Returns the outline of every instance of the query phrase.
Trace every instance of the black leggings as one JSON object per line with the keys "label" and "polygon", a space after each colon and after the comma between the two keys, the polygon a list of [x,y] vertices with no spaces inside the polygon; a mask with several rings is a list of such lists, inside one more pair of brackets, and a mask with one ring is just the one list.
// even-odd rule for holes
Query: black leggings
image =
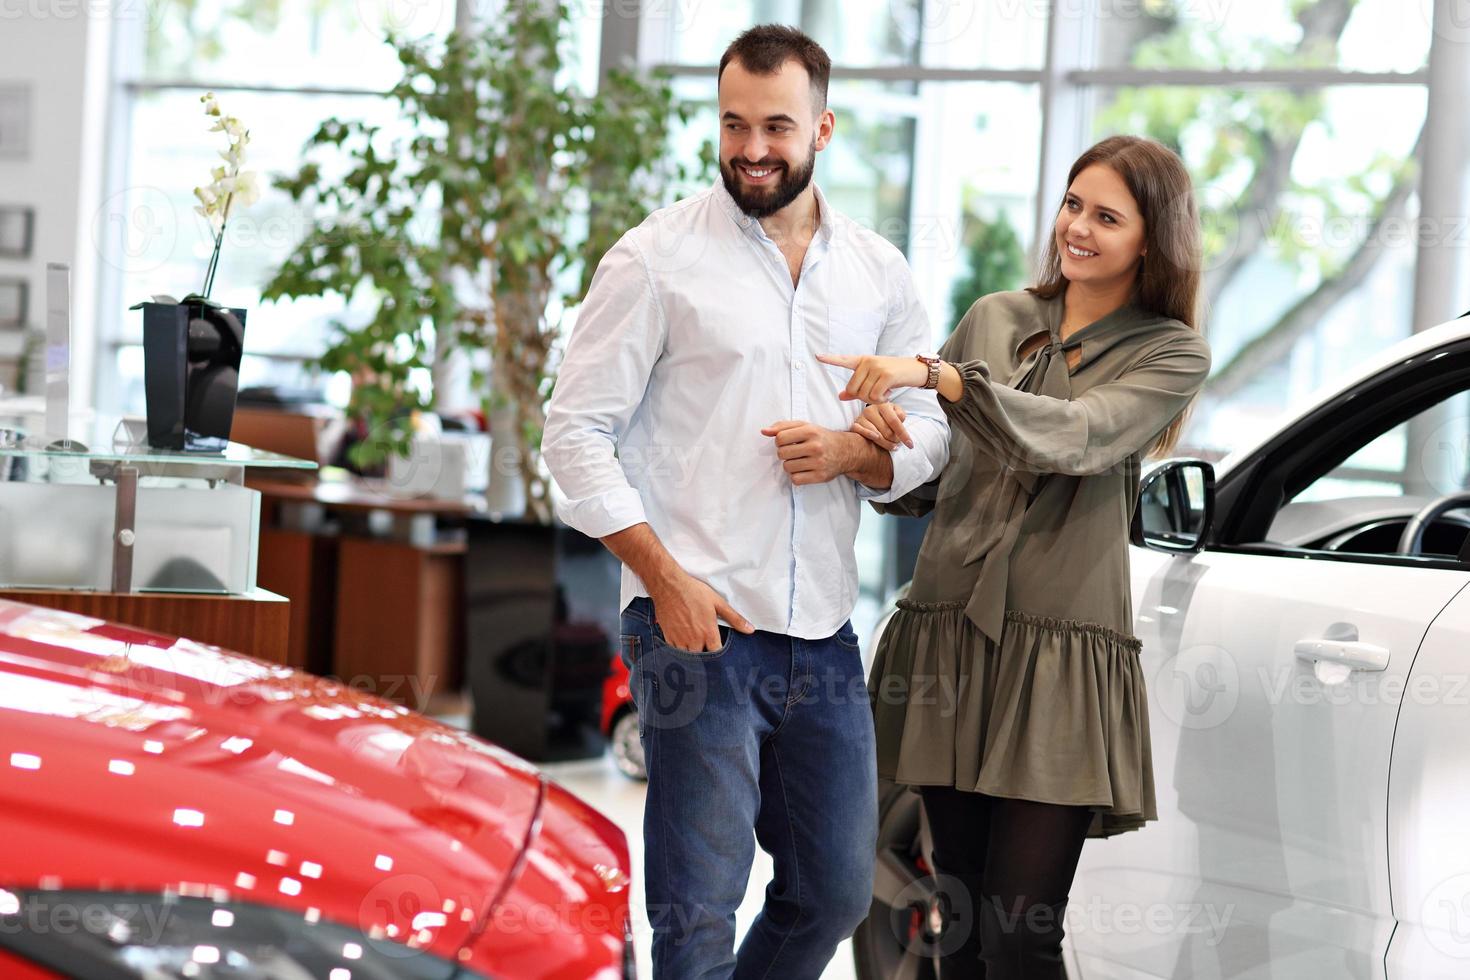
{"label": "black leggings", "polygon": [[1090,808],[993,797],[946,787],[920,788],[933,840],[935,869],[950,903],[950,922],[943,947],[940,980],[1066,980],[1060,951],[1067,898],[1093,812]]}

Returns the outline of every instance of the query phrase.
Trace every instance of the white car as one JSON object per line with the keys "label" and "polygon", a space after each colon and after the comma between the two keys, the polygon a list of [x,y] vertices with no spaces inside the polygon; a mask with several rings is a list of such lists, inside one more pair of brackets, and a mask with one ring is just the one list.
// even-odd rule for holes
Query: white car
{"label": "white car", "polygon": [[[1159,820],[1141,830],[1086,844],[1067,912],[1067,962],[1071,980],[1186,978],[1441,980],[1470,978],[1470,590],[1470,319],[1469,315],[1404,340],[1255,444],[1219,462],[1169,460],[1147,468],[1133,527],[1132,591],[1146,677]],[[854,941],[860,977],[933,977],[933,955],[951,924],[923,882],[928,848],[916,795],[886,786],[874,912]]]}

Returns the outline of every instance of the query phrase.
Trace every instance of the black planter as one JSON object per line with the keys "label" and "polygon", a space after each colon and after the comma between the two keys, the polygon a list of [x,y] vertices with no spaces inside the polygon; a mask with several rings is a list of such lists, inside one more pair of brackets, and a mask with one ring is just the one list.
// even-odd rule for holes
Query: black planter
{"label": "black planter", "polygon": [[221,451],[229,439],[238,385],[246,311],[188,301],[178,304],[147,302],[138,305],[143,311],[143,337],[148,444],[154,448],[193,451]]}
{"label": "black planter", "polygon": [[468,548],[465,558],[466,680],[473,700],[472,727],[474,733],[534,762],[593,757],[605,750],[600,728],[602,690],[619,638],[620,563],[598,541],[564,526],[473,518],[467,521]]}

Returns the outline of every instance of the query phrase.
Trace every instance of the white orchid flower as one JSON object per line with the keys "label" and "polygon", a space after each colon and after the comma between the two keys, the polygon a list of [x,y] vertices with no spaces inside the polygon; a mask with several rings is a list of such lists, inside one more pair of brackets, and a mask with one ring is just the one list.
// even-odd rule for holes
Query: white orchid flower
{"label": "white orchid flower", "polygon": [[249,132],[238,118],[223,114],[213,92],[200,96],[206,115],[215,119],[208,132],[225,132],[229,148],[217,152],[225,164],[211,169],[212,183],[193,189],[200,203],[194,210],[208,221],[213,231],[214,249],[206,275],[203,295],[207,297],[214,281],[225,225],[235,207],[247,207],[257,202],[261,195],[261,183],[256,172],[241,172],[246,146],[249,142]]}
{"label": "white orchid flower", "polygon": [[256,172],[248,171],[240,174],[235,178],[234,205],[241,207],[248,207],[254,204],[259,200],[261,193],[260,181]]}

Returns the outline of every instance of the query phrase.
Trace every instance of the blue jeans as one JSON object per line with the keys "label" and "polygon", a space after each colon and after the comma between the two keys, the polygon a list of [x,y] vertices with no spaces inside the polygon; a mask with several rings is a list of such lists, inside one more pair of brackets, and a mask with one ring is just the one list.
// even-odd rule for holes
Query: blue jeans
{"label": "blue jeans", "polygon": [[[704,980],[710,978],[817,980],[840,942],[852,934],[870,909],[877,828],[876,773],[873,720],[856,636],[848,623],[832,637],[811,641],[763,631],[745,635],[721,626],[722,648],[696,654],[665,643],[650,600],[637,597],[622,614],[622,656],[630,671],[649,777],[645,817],[644,883],[653,937],[653,980]],[[735,911],[745,897],[756,842],[773,858],[774,876],[766,889],[764,907],[735,953]]]}

